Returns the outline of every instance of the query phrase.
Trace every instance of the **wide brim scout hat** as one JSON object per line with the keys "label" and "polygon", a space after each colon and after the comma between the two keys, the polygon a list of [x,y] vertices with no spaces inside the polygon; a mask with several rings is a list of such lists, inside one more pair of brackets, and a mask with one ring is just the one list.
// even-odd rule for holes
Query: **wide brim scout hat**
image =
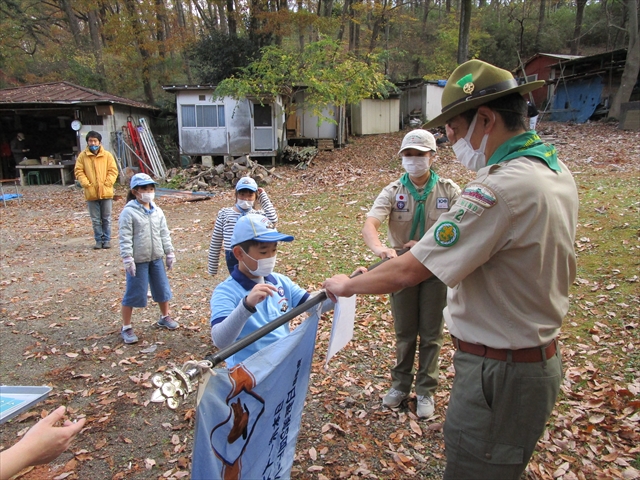
{"label": "wide brim scout hat", "polygon": [[450,76],[444,88],[441,103],[441,114],[426,123],[422,128],[430,128],[443,125],[452,118],[468,110],[476,108],[493,100],[514,93],[525,94],[543,86],[545,81],[541,80],[518,85],[517,81],[510,72],[479,60],[474,59],[459,65]]}

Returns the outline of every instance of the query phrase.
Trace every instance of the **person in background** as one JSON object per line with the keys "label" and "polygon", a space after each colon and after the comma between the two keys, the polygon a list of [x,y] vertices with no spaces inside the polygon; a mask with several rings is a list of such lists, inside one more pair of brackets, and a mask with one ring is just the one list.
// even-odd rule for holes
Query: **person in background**
{"label": "person in background", "polygon": [[536,130],[537,121],[539,116],[539,112],[534,103],[530,99],[527,103],[527,114],[529,125],[529,130]]}
{"label": "person in background", "polygon": [[0,480],[7,480],[17,474],[26,467],[44,464],[51,462],[67,449],[75,437],[82,429],[87,419],[83,418],[76,422],[65,420],[62,426],[56,427],[56,423],[62,420],[66,409],[62,405],[33,426],[16,444],[0,453]]}
{"label": "person in background", "polygon": [[25,154],[31,150],[26,147],[25,134],[19,131],[14,138],[10,143],[11,152],[12,152],[14,160],[14,166],[19,164],[25,158]]}
{"label": "person in background", "polygon": [[10,143],[3,135],[0,143],[0,147],[1,171],[2,179],[11,179],[15,178],[16,174],[15,169],[15,163],[12,152]]}
{"label": "person in background", "polygon": [[[224,248],[226,263],[230,274],[238,262],[231,250],[230,240],[236,223],[239,218],[248,214],[260,214],[265,216],[275,225],[278,219],[276,211],[264,188],[259,188],[256,182],[250,177],[241,177],[235,187],[235,203],[233,207],[225,207],[220,209],[217,216],[211,238],[208,254],[208,261],[207,270],[210,275],[217,275],[221,250]],[[260,203],[261,209],[255,209],[256,199]]]}
{"label": "person in background", "polygon": [[93,228],[95,243],[93,249],[111,249],[111,222],[114,186],[118,176],[118,167],[112,154],[104,149],[101,143],[102,137],[100,133],[91,130],[86,136],[87,147],[77,158],[74,172],[77,180],[83,188]]}
{"label": "person in background", "polygon": [[[448,211],[460,196],[460,189],[452,180],[440,178],[431,167],[436,158],[436,140],[430,132],[417,128],[406,134],[398,154],[402,156],[402,163],[405,173],[382,190],[368,214],[362,230],[363,239],[373,253],[383,259],[397,257],[397,251],[412,247],[437,220],[442,213]],[[434,413],[434,394],[438,385],[439,369],[438,359],[443,340],[443,321],[442,312],[446,303],[446,285],[437,278],[433,277],[419,284],[391,293],[390,300],[393,315],[396,340],[396,365],[391,369],[392,386],[383,399],[383,405],[392,408],[398,407],[409,396],[414,379],[414,364],[418,335],[419,339],[418,369],[415,374],[415,389],[417,396],[416,414],[421,418],[430,418]],[[380,241],[378,232],[382,224],[388,221],[388,247]]]}
{"label": "person in background", "polygon": [[569,290],[576,274],[575,237],[579,205],[576,185],[568,167],[559,160],[554,146],[543,143],[535,132],[525,127],[527,105],[522,95],[545,84],[541,81],[519,85],[510,72],[478,60],[470,60],[457,67],[448,79],[442,95],[442,113],[425,125],[425,129],[444,124],[458,160],[468,168],[478,172],[449,212],[443,214],[435,224],[410,251],[352,279],[340,274],[323,282],[329,297],[387,293],[423,282],[435,275],[449,287],[444,317],[456,349],[453,359],[455,374],[444,425],[446,464],[443,480],[474,479],[519,479],[526,467],[554,407],[562,379],[561,353],[557,338],[569,304]]}
{"label": "person in background", "polygon": [[139,173],[132,177],[125,207],[119,216],[119,233],[120,255],[123,260],[126,276],[126,288],[122,303],[122,325],[121,336],[126,344],[136,343],[138,339],[131,326],[133,308],[143,308],[147,306],[147,292],[150,288],[152,299],[158,303],[161,313],[156,325],[172,330],[177,329],[180,325],[170,317],[169,304],[172,294],[163,262],[165,255],[166,269],[171,271],[176,259],[175,254],[165,216],[162,210],[153,203],[156,183],[148,174]]}

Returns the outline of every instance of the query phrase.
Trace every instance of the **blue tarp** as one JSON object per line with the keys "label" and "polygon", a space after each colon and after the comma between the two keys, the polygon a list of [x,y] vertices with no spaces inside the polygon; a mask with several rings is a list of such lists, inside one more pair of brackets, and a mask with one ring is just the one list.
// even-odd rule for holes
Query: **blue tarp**
{"label": "blue tarp", "polygon": [[601,96],[603,89],[602,78],[597,76],[586,79],[582,79],[565,82],[560,82],[556,88],[554,103],[551,112],[550,121],[566,122],[571,121],[578,123],[584,123],[592,116],[600,102]]}
{"label": "blue tarp", "polygon": [[22,194],[3,194],[5,195],[0,195],[0,200],[5,201],[11,200],[13,199],[17,199],[22,197]]}

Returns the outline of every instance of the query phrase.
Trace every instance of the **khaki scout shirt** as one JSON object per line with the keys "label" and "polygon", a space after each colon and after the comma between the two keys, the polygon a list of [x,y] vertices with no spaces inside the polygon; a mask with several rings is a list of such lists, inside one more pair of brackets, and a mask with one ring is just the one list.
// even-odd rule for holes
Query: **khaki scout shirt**
{"label": "khaki scout shirt", "polygon": [[443,313],[450,333],[461,340],[495,348],[518,349],[545,345],[557,336],[569,304],[568,293],[576,273],[574,243],[578,210],[578,197],[575,182],[567,167],[559,161],[562,172],[555,172],[539,160],[522,157],[480,169],[477,179],[464,188],[459,200],[411,250],[413,255],[449,287],[448,304]]}
{"label": "khaki scout shirt", "polygon": [[[411,232],[416,203],[407,189],[398,179],[383,189],[376,199],[373,206],[366,216],[375,218],[383,224],[388,218],[388,238],[389,246],[397,250],[402,249],[405,243],[412,240],[409,236]],[[460,188],[452,180],[439,178],[425,201],[425,232],[429,230],[443,212],[447,212],[460,196]],[[420,232],[417,231],[413,240],[420,240]],[[425,188],[417,189],[418,193],[422,193]]]}

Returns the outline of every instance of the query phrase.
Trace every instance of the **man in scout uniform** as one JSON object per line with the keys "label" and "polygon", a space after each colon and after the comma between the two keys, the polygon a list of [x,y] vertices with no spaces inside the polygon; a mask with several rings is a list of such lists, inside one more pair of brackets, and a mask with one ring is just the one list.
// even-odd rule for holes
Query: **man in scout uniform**
{"label": "man in scout uniform", "polygon": [[561,358],[556,338],[569,305],[568,292],[576,271],[574,240],[578,209],[577,189],[569,169],[557,158],[554,146],[543,144],[536,133],[525,128],[526,102],[521,95],[541,86],[541,81],[518,86],[509,72],[475,59],[460,65],[451,75],[443,92],[441,114],[424,126],[433,127],[446,124],[447,135],[460,162],[479,173],[463,191],[460,198],[407,254],[388,261],[371,271],[351,279],[341,274],[325,281],[324,287],[331,298],[361,293],[378,294],[417,284],[436,274],[449,288],[444,317],[457,351],[454,356],[455,377],[446,416],[444,431],[447,462],[444,479],[518,479],[524,470],[554,406],[562,377]]}
{"label": "man in scout uniform", "polygon": [[[431,167],[436,158],[436,140],[430,132],[422,129],[415,129],[406,134],[398,154],[402,156],[402,163],[405,173],[382,190],[369,213],[362,230],[363,239],[373,253],[384,259],[396,257],[398,250],[412,247],[437,220],[442,213],[448,211],[460,196],[460,188],[449,179],[440,178]],[[383,405],[392,408],[398,407],[409,396],[414,379],[415,353],[418,345],[418,368],[415,374],[416,412],[419,418],[428,418],[434,415],[434,394],[438,385],[439,369],[438,359],[443,340],[443,327],[442,312],[446,302],[446,286],[435,276],[420,284],[391,293],[390,298],[396,338],[396,363],[391,372],[392,386],[383,399]],[[378,232],[381,225],[388,221],[388,247],[381,242]]]}

